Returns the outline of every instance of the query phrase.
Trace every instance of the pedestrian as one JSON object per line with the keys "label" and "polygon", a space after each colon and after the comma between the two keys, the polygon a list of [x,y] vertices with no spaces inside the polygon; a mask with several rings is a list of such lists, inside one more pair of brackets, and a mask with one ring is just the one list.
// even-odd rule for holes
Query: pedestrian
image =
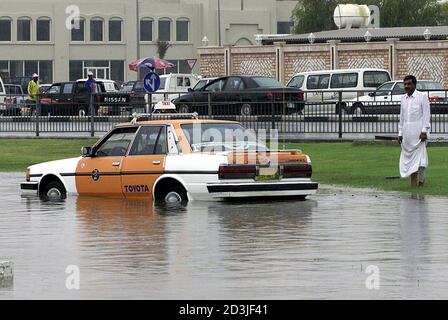
{"label": "pedestrian", "polygon": [[32,76],[32,78],[28,85],[28,92],[29,96],[28,100],[35,103],[37,100],[39,92],[40,94],[40,89],[39,78],[38,74],[34,73]]}
{"label": "pedestrian", "polygon": [[85,84],[85,89],[86,87],[87,92],[92,94],[96,93],[97,90],[96,81],[95,81],[93,72],[89,71],[88,74],[88,78]]}
{"label": "pedestrian", "polygon": [[411,177],[411,188],[423,187],[425,183],[425,171],[429,164],[427,146],[430,133],[430,118],[431,118],[429,97],[426,95],[416,90],[417,82],[416,77],[410,75],[404,78],[404,85],[406,94],[401,98],[401,107],[399,127],[399,139],[402,149],[400,160],[400,173],[402,178],[406,178]]}

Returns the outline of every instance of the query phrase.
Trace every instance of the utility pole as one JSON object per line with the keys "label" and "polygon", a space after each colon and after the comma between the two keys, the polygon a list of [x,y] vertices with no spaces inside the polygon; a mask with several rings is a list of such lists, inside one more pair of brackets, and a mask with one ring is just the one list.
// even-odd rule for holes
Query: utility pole
{"label": "utility pole", "polygon": [[[137,30],[136,28],[137,34],[137,42],[136,40],[137,45],[136,49],[137,56],[137,60],[140,59],[140,23],[139,4],[139,0],[136,0],[136,24]],[[140,67],[138,67],[137,72],[137,80],[140,80]]]}
{"label": "utility pole", "polygon": [[221,29],[221,0],[218,0],[218,40],[220,48],[222,46]]}

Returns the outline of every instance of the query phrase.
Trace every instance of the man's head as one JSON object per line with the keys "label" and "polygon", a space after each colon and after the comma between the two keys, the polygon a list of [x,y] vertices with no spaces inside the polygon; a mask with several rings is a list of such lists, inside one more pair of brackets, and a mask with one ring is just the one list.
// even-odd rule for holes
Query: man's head
{"label": "man's head", "polygon": [[88,73],[88,77],[89,79],[93,79],[94,77],[94,75],[92,71],[89,71]]}
{"label": "man's head", "polygon": [[36,82],[37,82],[39,78],[38,74],[34,73],[32,76],[32,79]]}
{"label": "man's head", "polygon": [[415,92],[417,84],[417,80],[415,76],[409,75],[404,78],[404,85],[405,91],[408,95],[412,95]]}

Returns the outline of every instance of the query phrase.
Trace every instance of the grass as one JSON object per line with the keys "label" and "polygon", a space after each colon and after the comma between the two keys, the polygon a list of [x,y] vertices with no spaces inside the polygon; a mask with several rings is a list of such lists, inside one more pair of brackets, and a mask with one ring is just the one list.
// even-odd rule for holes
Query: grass
{"label": "grass", "polygon": [[[313,180],[322,184],[358,187],[366,187],[389,191],[401,191],[410,192],[410,180],[387,180],[386,177],[399,175],[398,167],[399,163],[400,149],[399,145],[379,144],[327,143],[292,143],[285,146],[289,149],[301,149],[310,156],[313,162],[314,173]],[[96,140],[88,139],[0,139],[0,172],[23,172],[28,165],[54,160],[80,156],[80,147],[93,145]],[[430,167],[427,172],[427,185],[419,193],[431,195],[448,196],[447,180],[448,176],[448,147],[433,146],[428,149],[430,160]]]}
{"label": "grass", "polygon": [[0,139],[0,172],[24,172],[26,168],[30,165],[48,161],[81,156],[81,146],[92,146],[97,140],[87,139]]}
{"label": "grass", "polygon": [[[411,192],[410,179],[389,180],[385,178],[399,176],[399,159],[401,150],[398,145],[390,144],[370,144],[336,143],[301,143],[299,144],[287,144],[287,149],[301,149],[311,157],[314,171],[313,180],[320,183],[344,186],[372,188],[382,190]],[[448,176],[448,147],[428,147],[430,166],[427,171],[427,177],[426,186],[418,191],[422,194],[448,196],[447,180]]]}

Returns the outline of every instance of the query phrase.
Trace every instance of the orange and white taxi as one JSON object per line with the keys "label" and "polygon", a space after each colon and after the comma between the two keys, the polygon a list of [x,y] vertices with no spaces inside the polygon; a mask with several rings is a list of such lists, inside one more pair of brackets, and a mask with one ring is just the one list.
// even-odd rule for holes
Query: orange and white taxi
{"label": "orange and white taxi", "polygon": [[37,191],[38,195],[44,198],[64,198],[68,195],[104,196],[153,199],[157,201],[180,202],[195,200],[218,200],[230,198],[275,197],[297,197],[303,199],[317,191],[319,184],[311,182],[312,170],[310,158],[300,151],[271,151],[250,132],[237,122],[210,120],[200,120],[194,115],[173,115],[136,115],[132,122],[116,126],[93,146],[82,148],[82,157],[49,162],[30,166],[26,172],[27,182],[21,184],[21,189]]}

